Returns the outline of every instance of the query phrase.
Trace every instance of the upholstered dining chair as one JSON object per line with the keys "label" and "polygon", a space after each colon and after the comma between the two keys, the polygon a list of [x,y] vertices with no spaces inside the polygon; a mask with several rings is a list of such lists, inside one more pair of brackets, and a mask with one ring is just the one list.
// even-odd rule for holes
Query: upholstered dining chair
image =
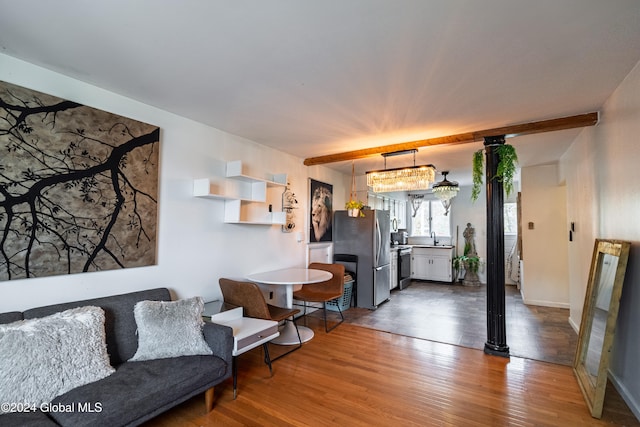
{"label": "upholstered dining chair", "polygon": [[323,314],[325,329],[326,333],[332,330],[344,321],[344,317],[340,308],[340,304],[338,304],[338,310],[341,320],[328,329],[327,316],[327,308],[326,303],[342,296],[344,292],[344,277],[345,269],[344,265],[338,264],[330,264],[313,262],[309,266],[310,269],[317,269],[327,271],[332,274],[332,278],[326,281],[317,283],[303,285],[301,289],[293,293],[293,298],[304,302],[304,315],[306,315],[307,302],[319,303],[323,303]]}
{"label": "upholstered dining chair", "polygon": [[243,307],[244,315],[249,317],[277,321],[290,321],[294,324],[298,337],[299,344],[288,351],[270,360],[268,343],[265,343],[263,347],[265,351],[265,361],[269,366],[270,372],[272,373],[271,362],[276,360],[300,348],[302,343],[294,315],[301,311],[298,309],[292,309],[277,307],[266,303],[266,301],[259,286],[252,282],[231,280],[226,278],[220,278],[219,283],[223,295],[224,301],[230,304]]}

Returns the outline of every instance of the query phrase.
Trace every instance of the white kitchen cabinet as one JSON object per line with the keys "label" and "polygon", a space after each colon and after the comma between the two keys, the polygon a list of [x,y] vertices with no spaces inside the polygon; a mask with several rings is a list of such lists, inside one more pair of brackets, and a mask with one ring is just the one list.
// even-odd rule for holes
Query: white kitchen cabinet
{"label": "white kitchen cabinet", "polygon": [[376,196],[375,199],[375,205],[374,209],[380,210],[384,210],[384,198],[381,196]]}
{"label": "white kitchen cabinet", "polygon": [[430,260],[427,255],[426,255],[421,252],[416,252],[415,246],[412,250],[411,267],[412,271],[411,274],[411,278],[414,279],[428,280]]}
{"label": "white kitchen cabinet", "polygon": [[226,163],[226,172],[224,177],[218,177],[199,179],[194,180],[193,191],[193,196],[211,199],[224,200],[225,205],[224,218],[224,223],[271,225],[284,225],[286,220],[286,212],[275,211],[272,203],[276,203],[281,211],[281,192],[285,189],[287,182],[287,174],[275,174],[266,179],[249,176],[244,173],[242,161],[231,161]]}
{"label": "white kitchen cabinet", "polygon": [[406,201],[400,200],[397,203],[397,211],[396,215],[397,215],[398,228],[401,229],[407,229],[407,221],[406,208],[407,204]]}
{"label": "white kitchen cabinet", "polygon": [[389,210],[390,214],[391,230],[394,231],[394,225],[397,225],[397,229],[407,230],[407,201],[388,197],[380,194],[368,192],[367,195],[367,205],[373,209],[384,210]]}
{"label": "white kitchen cabinet", "polygon": [[452,282],[452,266],[453,248],[449,247],[427,247],[413,246],[412,251],[412,278],[416,279],[433,281]]}
{"label": "white kitchen cabinet", "polygon": [[391,250],[390,275],[390,291],[398,287],[398,273],[397,275],[398,267],[398,250]]}

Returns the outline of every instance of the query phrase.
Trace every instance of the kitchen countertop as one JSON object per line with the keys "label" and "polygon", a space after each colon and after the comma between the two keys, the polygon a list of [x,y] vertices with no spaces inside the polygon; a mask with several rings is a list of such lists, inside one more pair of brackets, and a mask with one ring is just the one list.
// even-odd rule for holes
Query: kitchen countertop
{"label": "kitchen countertop", "polygon": [[426,248],[447,249],[451,249],[455,246],[451,245],[431,245],[425,244],[403,245],[393,245],[393,244],[390,246],[391,250],[400,250],[410,248]]}
{"label": "kitchen countertop", "polygon": [[411,249],[413,247],[410,245],[403,245],[397,244],[399,245],[391,245],[390,247],[391,251],[399,251],[407,249]]}
{"label": "kitchen countertop", "polygon": [[422,244],[419,244],[415,245],[409,245],[412,247],[427,248],[446,249],[451,249],[455,246],[451,245],[434,245]]}

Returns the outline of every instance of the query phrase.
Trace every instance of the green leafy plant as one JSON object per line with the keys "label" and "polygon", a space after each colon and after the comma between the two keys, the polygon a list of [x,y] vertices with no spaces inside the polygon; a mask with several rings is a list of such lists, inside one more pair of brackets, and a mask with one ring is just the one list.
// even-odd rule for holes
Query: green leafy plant
{"label": "green leafy plant", "polygon": [[360,217],[364,217],[365,215],[363,211],[364,205],[364,203],[360,201],[353,200],[349,200],[349,201],[345,203],[345,209],[349,210],[354,209],[360,210],[359,211],[359,215]]}
{"label": "green leafy plant", "polygon": [[364,205],[363,202],[354,200],[349,200],[349,201],[345,203],[345,209],[363,209]]}
{"label": "green leafy plant", "polygon": [[466,270],[476,273],[478,272],[481,262],[479,256],[475,256],[459,255],[461,256],[454,257],[452,261],[454,270],[459,271],[463,268]]}
{"label": "green leafy plant", "polygon": [[[507,144],[502,144],[495,147],[499,159],[495,174],[491,179],[497,179],[503,182],[506,193],[509,196],[513,191],[513,181],[516,172],[518,161],[517,155],[514,146]],[[484,161],[483,150],[478,150],[473,154],[472,167],[473,184],[471,197],[473,201],[476,201],[480,193],[483,182],[483,177]]]}
{"label": "green leafy plant", "polygon": [[507,195],[510,195],[513,191],[513,181],[516,171],[518,160],[515,149],[512,145],[506,144],[496,146],[499,159],[496,174],[494,178],[502,181]]}
{"label": "green leafy plant", "polygon": [[465,260],[464,258],[463,263],[465,269],[474,273],[477,273],[479,269],[480,265],[480,258],[477,256],[465,256]]}
{"label": "green leafy plant", "polygon": [[464,255],[468,255],[471,249],[471,244],[467,242],[465,242],[464,251]]}
{"label": "green leafy plant", "polygon": [[473,184],[471,197],[473,201],[477,200],[480,193],[483,182],[484,158],[483,154],[483,150],[479,150],[473,153],[472,166],[473,166],[472,173]]}
{"label": "green leafy plant", "polygon": [[452,259],[453,275],[454,281],[457,281],[458,279],[463,266],[462,262],[463,256],[456,256]]}
{"label": "green leafy plant", "polygon": [[452,264],[454,269],[460,269],[461,267],[462,257],[464,256],[455,256],[452,260]]}

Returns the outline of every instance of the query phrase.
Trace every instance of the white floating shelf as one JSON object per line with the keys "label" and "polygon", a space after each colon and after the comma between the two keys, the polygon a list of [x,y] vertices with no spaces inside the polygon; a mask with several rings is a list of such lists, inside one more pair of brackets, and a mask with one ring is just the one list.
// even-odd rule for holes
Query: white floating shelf
{"label": "white floating shelf", "polygon": [[[275,174],[266,179],[249,176],[243,172],[242,161],[232,161],[226,163],[226,176],[222,177],[198,179],[194,180],[193,189],[193,196],[209,199],[225,200],[225,209],[224,222],[238,224],[281,225],[286,224],[286,212],[273,212],[273,205],[268,202],[268,188],[277,187],[285,188],[287,184],[287,174]],[[281,198],[277,202],[281,205]]]}

